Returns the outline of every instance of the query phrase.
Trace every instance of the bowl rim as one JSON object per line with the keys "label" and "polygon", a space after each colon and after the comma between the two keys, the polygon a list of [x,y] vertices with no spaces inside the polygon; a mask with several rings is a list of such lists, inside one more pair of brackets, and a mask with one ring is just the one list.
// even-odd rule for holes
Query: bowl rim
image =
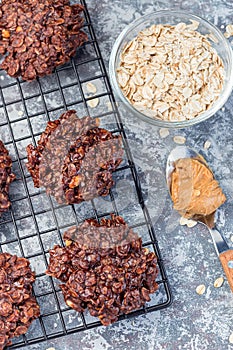
{"label": "bowl rim", "polygon": [[[162,10],[154,11],[148,14],[141,16],[125,27],[116,39],[111,52],[109,62],[109,72],[111,84],[116,95],[127,108],[139,118],[150,124],[161,127],[174,128],[180,128],[192,126],[208,119],[214,115],[217,111],[221,109],[228,99],[233,89],[233,51],[230,42],[225,37],[219,28],[201,16],[182,10],[170,10]],[[227,51],[230,59],[230,74],[224,90],[222,90],[218,98],[210,109],[204,112],[199,116],[189,120],[181,121],[166,121],[150,117],[142,113],[133,106],[124,95],[117,81],[116,68],[116,60],[118,55],[118,51],[122,41],[125,37],[129,33],[145,20],[153,18],[153,15],[167,15],[167,14],[171,15],[184,16],[202,23],[213,29],[212,30],[216,33],[223,43],[226,51]]]}

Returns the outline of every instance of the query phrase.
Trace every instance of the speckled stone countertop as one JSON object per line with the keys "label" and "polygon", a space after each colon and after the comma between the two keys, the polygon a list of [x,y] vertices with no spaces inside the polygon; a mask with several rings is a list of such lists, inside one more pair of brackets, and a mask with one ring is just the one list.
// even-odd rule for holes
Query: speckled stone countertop
{"label": "speckled stone countertop", "polygon": [[[221,288],[217,289],[212,286],[216,278],[224,275],[209,234],[205,227],[198,225],[191,229],[179,225],[179,217],[172,209],[164,178],[165,161],[169,152],[175,145],[173,138],[176,135],[186,136],[186,144],[202,152],[210,164],[228,199],[219,212],[218,227],[224,235],[228,242],[232,247],[233,227],[233,156],[232,138],[233,116],[233,94],[224,107],[208,121],[185,130],[170,131],[170,135],[163,140],[159,135],[159,129],[135,121],[133,117],[127,114],[127,119],[122,109],[122,117],[124,122],[134,158],[140,174],[143,190],[158,238],[172,290],[174,299],[173,303],[169,308],[130,320],[126,320],[106,328],[102,327],[92,330],[79,333],[52,341],[28,347],[26,349],[46,349],[53,347],[57,350],[155,350],[228,350],[233,349],[233,345],[229,344],[229,337],[233,330],[233,296],[226,281]],[[115,0],[87,0],[88,7],[104,59],[107,66],[112,46],[118,35],[125,26],[143,14],[147,14],[154,10],[172,8],[185,10],[202,16],[211,21],[223,31],[227,24],[232,23],[233,15],[233,0],[176,0],[172,1],[132,0],[119,1]],[[195,289],[199,284],[205,284],[206,292],[201,296],[196,294]],[[204,143],[208,140],[212,143],[208,150],[204,150]]]}

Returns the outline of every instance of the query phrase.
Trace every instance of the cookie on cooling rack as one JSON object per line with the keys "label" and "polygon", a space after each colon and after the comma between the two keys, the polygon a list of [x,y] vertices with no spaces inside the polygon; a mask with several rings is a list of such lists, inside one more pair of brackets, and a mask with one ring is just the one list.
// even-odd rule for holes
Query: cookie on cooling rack
{"label": "cookie on cooling rack", "polygon": [[70,110],[65,113],[57,120],[48,122],[46,129],[42,134],[36,148],[31,144],[27,146],[28,162],[27,167],[33,179],[35,187],[45,187],[47,194],[53,195],[59,203],[65,203],[70,204],[90,200],[96,197],[108,195],[110,189],[114,183],[112,174],[122,161],[123,152],[122,145],[122,139],[120,135],[114,135],[109,131],[99,127],[99,120],[89,117],[78,118],[75,110]]}
{"label": "cookie on cooling rack", "polygon": [[8,195],[11,182],[15,179],[15,175],[13,174],[11,170],[12,166],[12,161],[9,155],[8,151],[5,147],[2,141],[0,139],[0,215],[4,212],[8,210],[11,204]]}
{"label": "cookie on cooling rack", "polygon": [[18,257],[7,253],[1,253],[0,256],[0,350],[1,350],[6,346],[11,344],[11,340],[12,338],[26,333],[33,320],[40,316],[40,312],[39,307],[35,299],[32,295],[32,284],[35,280],[35,274],[31,270],[29,261],[27,259]]}
{"label": "cookie on cooling rack", "polygon": [[2,0],[0,4],[0,54],[6,55],[0,67],[5,70],[12,77],[17,77],[21,76],[24,80],[31,81],[37,77],[41,77],[52,73],[54,68],[67,62],[71,57],[75,55],[77,48],[83,44],[87,39],[87,35],[79,29],[83,26],[84,19],[81,15],[84,8],[78,4],[70,5],[70,0],[47,0],[43,1],[33,0]]}
{"label": "cookie on cooling rack", "polygon": [[147,249],[142,247],[142,241],[125,222],[122,217],[116,216],[112,214],[110,219],[102,219],[100,224],[94,219],[89,219],[85,221],[77,227],[70,228],[64,235],[64,239],[66,247],[55,246],[50,252],[50,262],[46,273],[59,279],[65,283],[60,286],[62,290],[67,305],[79,312],[81,312],[88,308],[91,315],[99,318],[102,324],[106,326],[118,320],[120,313],[127,313],[140,308],[150,299],[150,294],[155,292],[159,288],[156,279],[158,274],[157,261],[155,254]]}

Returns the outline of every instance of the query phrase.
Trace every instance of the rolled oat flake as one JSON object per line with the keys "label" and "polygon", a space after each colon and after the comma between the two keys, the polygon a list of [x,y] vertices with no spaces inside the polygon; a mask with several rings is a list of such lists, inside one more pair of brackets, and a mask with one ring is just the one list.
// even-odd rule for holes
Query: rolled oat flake
{"label": "rolled oat flake", "polygon": [[[199,116],[210,108],[213,103],[217,100],[222,90],[225,76],[225,72],[223,63],[217,52],[212,45],[213,41],[209,40],[210,38],[202,34],[197,30],[199,25],[197,21],[190,20],[191,24],[179,23],[175,26],[165,25],[154,25],[141,31],[133,40],[126,45],[121,54],[119,66],[117,70],[117,77],[119,85],[124,95],[135,108],[146,115],[153,118],[171,122],[190,120]],[[230,35],[231,30],[231,26],[227,26],[227,34]]]}
{"label": "rolled oat flake", "polygon": [[233,344],[233,332],[232,332],[229,337],[229,343],[232,344]]}
{"label": "rolled oat flake", "polygon": [[223,284],[224,282],[224,278],[222,277],[220,277],[216,279],[214,283],[214,287],[216,288],[220,288]]}
{"label": "rolled oat flake", "polygon": [[196,292],[198,295],[203,295],[205,293],[206,289],[205,285],[204,284],[202,284],[198,286],[197,285]]}

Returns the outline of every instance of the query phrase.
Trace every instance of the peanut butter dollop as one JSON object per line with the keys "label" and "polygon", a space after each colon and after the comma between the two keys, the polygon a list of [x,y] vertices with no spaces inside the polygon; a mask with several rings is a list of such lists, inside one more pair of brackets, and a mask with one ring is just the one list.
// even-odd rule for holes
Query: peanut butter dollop
{"label": "peanut butter dollop", "polygon": [[180,159],[175,163],[175,168],[172,174],[171,183],[171,196],[174,204],[174,208],[183,216],[190,218],[196,215],[207,216],[215,212],[217,208],[221,206],[226,200],[226,198],[221,189],[218,183],[214,178],[213,174],[208,167],[197,159],[186,158]]}

